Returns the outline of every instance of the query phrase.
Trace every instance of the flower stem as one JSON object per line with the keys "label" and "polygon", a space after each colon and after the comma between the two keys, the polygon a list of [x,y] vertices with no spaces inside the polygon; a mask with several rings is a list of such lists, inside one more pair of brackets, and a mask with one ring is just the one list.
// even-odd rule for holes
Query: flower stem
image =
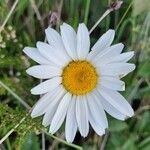
{"label": "flower stem", "polygon": [[45,150],[45,134],[46,133],[42,132],[42,150]]}
{"label": "flower stem", "polygon": [[69,143],[68,142],[57,137],[49,133],[44,130],[42,130],[45,134],[60,142],[64,144],[69,146],[78,150],[83,150],[83,148],[75,144]]}
{"label": "flower stem", "polygon": [[109,13],[113,11],[113,9],[107,9],[105,12],[98,20],[94,25],[89,32],[90,35],[93,31],[98,25]]}

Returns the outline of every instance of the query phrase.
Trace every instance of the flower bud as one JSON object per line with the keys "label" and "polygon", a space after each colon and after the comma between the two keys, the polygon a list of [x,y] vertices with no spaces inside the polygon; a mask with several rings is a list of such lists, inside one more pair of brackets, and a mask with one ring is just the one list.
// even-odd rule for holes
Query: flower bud
{"label": "flower bud", "polygon": [[120,9],[121,5],[122,5],[123,1],[117,1],[119,0],[110,2],[109,6],[110,8],[111,9],[116,10]]}
{"label": "flower bud", "polygon": [[49,26],[51,27],[56,25],[59,17],[58,18],[58,13],[57,12],[53,12],[50,14],[49,21]]}

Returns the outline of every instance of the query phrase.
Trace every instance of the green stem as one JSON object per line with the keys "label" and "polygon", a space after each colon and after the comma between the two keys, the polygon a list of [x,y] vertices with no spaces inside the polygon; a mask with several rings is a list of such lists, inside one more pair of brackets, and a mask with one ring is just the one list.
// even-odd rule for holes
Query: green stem
{"label": "green stem", "polygon": [[78,150],[83,150],[83,148],[75,144],[69,143],[68,142],[57,137],[49,133],[44,130],[42,130],[45,134],[60,142],[64,144],[69,146]]}
{"label": "green stem", "polygon": [[11,150],[11,147],[9,138],[7,138],[6,141],[6,143],[8,150]]}
{"label": "green stem", "polygon": [[15,97],[22,105],[28,109],[31,109],[31,107],[21,98],[14,92],[6,85],[1,81],[0,82],[0,86],[1,86],[7,90],[13,97],[14,95],[14,99]]}
{"label": "green stem", "polygon": [[10,142],[8,137],[6,140],[6,142],[8,150],[11,150],[11,147]]}
{"label": "green stem", "polygon": [[86,0],[86,6],[85,10],[84,23],[87,24],[88,20],[89,13],[90,3],[91,1],[90,0]]}
{"label": "green stem", "polygon": [[132,5],[133,1],[134,0],[132,0],[130,4],[125,12],[122,17],[116,28],[116,32],[117,30],[126,16]]}
{"label": "green stem", "polygon": [[12,134],[15,130],[16,129],[23,123],[29,114],[28,112],[26,115],[26,116],[21,119],[18,124],[17,124],[10,130],[9,131],[4,137],[2,137],[1,141],[0,139],[0,144],[1,144]]}

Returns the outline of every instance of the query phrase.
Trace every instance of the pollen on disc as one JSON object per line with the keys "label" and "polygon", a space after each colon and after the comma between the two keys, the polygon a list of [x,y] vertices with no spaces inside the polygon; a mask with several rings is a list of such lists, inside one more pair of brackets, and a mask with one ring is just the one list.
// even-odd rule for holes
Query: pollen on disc
{"label": "pollen on disc", "polygon": [[75,95],[84,95],[90,92],[96,87],[98,78],[95,67],[89,62],[87,61],[72,61],[63,69],[62,78],[62,83],[66,90]]}

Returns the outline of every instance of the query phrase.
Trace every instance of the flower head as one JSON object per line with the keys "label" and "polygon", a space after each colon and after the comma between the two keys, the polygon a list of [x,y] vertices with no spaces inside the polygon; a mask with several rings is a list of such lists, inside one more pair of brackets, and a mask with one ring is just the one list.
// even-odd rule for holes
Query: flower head
{"label": "flower head", "polygon": [[78,26],[77,34],[70,25],[63,23],[60,28],[61,32],[61,35],[53,29],[49,27],[45,30],[48,43],[41,42],[37,42],[37,48],[25,47],[24,52],[35,61],[40,64],[27,69],[27,73],[32,76],[41,79],[47,79],[32,89],[31,88],[31,93],[37,95],[44,94],[37,103],[33,109],[31,116],[34,117],[44,115],[43,122],[43,126],[50,126],[50,133],[54,133],[59,129],[66,118],[65,131],[66,138],[68,142],[72,142],[78,129],[83,138],[87,136],[89,131],[89,122],[98,135],[102,135],[105,134],[105,129],[108,128],[108,124],[105,111],[115,118],[120,120],[124,120],[128,117],[132,117],[134,113],[133,110],[129,104],[125,99],[118,91],[122,91],[125,90],[125,83],[120,80],[120,76],[124,76],[135,69],[135,65],[126,62],[133,57],[134,53],[132,52],[121,53],[124,47],[123,43],[116,44],[111,46],[115,34],[114,30],[109,30],[104,34],[100,38],[90,50],[90,41],[88,29],[83,23]]}

